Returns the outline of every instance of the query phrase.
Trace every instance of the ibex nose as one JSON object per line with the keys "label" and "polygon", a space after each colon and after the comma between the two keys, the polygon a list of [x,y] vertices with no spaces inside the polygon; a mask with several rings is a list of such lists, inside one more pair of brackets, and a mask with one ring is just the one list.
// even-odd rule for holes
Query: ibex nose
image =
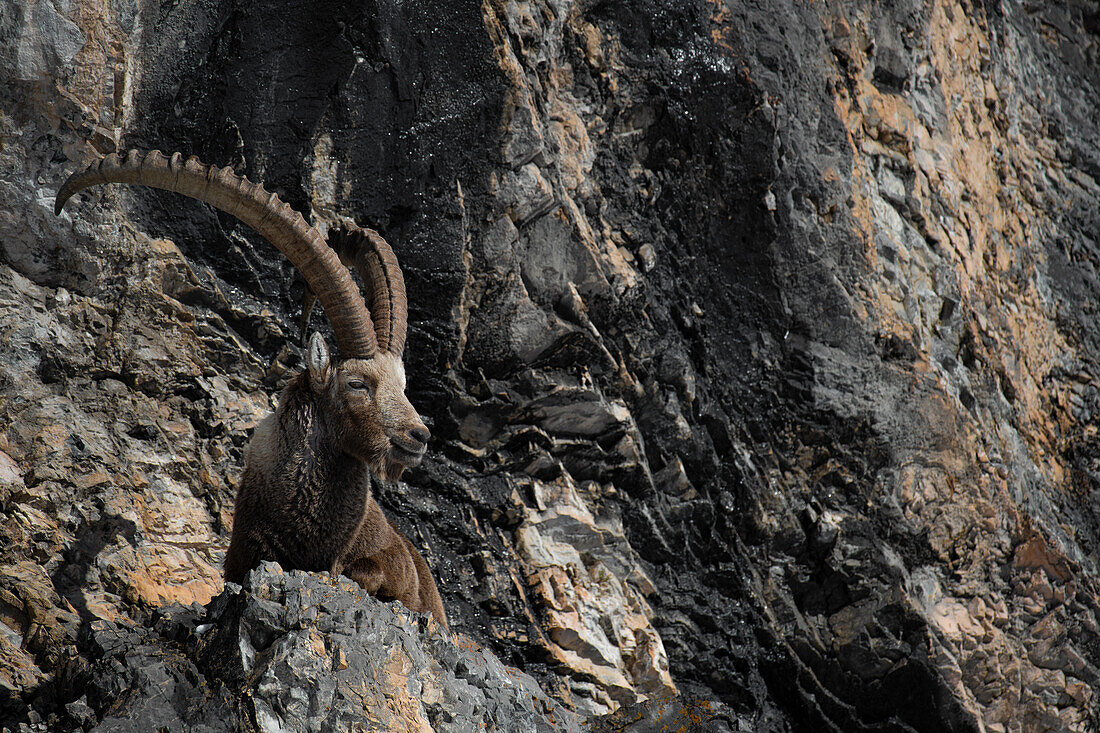
{"label": "ibex nose", "polygon": [[417,426],[408,431],[410,437],[414,440],[426,445],[430,437],[430,431],[424,426]]}

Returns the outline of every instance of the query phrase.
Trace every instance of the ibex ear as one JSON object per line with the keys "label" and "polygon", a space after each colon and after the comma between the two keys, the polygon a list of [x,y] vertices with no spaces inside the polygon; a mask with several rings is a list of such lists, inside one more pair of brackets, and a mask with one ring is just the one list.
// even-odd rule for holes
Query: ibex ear
{"label": "ibex ear", "polygon": [[315,331],[310,338],[306,357],[311,386],[315,389],[326,389],[333,375],[330,357],[324,338]]}

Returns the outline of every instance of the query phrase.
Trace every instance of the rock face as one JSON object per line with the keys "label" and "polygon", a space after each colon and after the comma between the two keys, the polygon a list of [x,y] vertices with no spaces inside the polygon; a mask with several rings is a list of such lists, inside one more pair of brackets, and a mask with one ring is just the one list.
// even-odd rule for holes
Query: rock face
{"label": "rock face", "polygon": [[481,730],[580,731],[577,717],[546,696],[531,677],[506,667],[469,637],[449,634],[425,616],[417,618],[398,604],[386,605],[363,593],[356,583],[295,571],[286,574],[275,564],[267,564],[251,573],[247,591],[232,585],[206,608],[174,605],[160,610],[151,633],[99,621],[92,623],[91,646],[100,655],[85,677],[80,709],[109,705],[96,731],[192,730],[223,731],[255,729],[263,732],[328,730],[411,731],[464,731]]}
{"label": "rock face", "polygon": [[[1098,232],[1100,17],[1092,2],[887,3],[703,0],[324,3],[220,0],[176,4],[0,1],[0,400],[0,727],[108,728],[136,709],[157,725],[251,729],[340,712],[353,687],[390,714],[434,726],[496,715],[503,730],[613,712],[654,728],[707,712],[712,730],[1087,730],[1096,725],[1100,519]],[[303,331],[328,328],[321,314],[299,324],[302,284],[278,253],[230,218],[193,202],[134,187],[89,191],[55,219],[51,197],[67,174],[105,152],[130,147],[185,151],[263,181],[322,228],[350,219],[376,228],[396,247],[412,305],[407,357],[411,399],[432,423],[430,459],[379,499],[435,570],[454,627],[487,651],[469,652],[499,675],[498,660],[531,676],[533,708],[491,697],[453,664],[446,684],[415,673],[444,643],[402,612],[361,611],[338,582],[267,574],[260,595],[218,594],[243,443],[300,361]],[[395,656],[378,668],[361,665],[347,623],[375,629]],[[243,627],[286,641],[261,661],[232,658]],[[332,607],[309,633],[291,617],[304,589]],[[216,634],[198,636],[195,606],[215,599]],[[170,682],[180,692],[166,708],[139,692]],[[459,679],[482,691],[449,700]]]}

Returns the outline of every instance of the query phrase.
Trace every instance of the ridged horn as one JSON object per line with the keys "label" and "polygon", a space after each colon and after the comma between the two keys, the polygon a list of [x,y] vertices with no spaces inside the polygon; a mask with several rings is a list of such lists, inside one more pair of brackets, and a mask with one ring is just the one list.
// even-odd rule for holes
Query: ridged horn
{"label": "ridged horn", "polygon": [[133,183],[175,192],[207,203],[235,217],[255,230],[286,256],[302,275],[321,303],[332,326],[343,358],[371,358],[377,353],[378,345],[370,313],[350,274],[316,228],[308,224],[302,216],[276,195],[225,168],[204,164],[196,157],[183,158],[179,152],[167,157],[155,150],[145,154],[132,150],[123,158],[117,154],[108,155],[82,172],[74,173],[63,185],[56,196],[55,213],[60,214],[67,200],[81,189],[104,183]]}
{"label": "ridged horn", "polygon": [[401,357],[406,340],[408,316],[407,298],[402,272],[392,248],[375,230],[350,225],[329,230],[329,244],[346,266],[356,268],[367,290],[370,311],[373,315],[379,348]]}

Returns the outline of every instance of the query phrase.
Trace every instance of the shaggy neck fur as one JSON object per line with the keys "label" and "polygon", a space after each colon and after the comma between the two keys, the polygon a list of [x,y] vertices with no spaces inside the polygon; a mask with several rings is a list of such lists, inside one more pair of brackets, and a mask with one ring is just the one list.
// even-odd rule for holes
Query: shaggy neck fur
{"label": "shaggy neck fur", "polygon": [[[270,509],[296,517],[298,523],[308,524],[314,530],[296,533],[311,538],[311,546],[286,547],[287,554],[305,560],[310,569],[328,570],[343,552],[362,522],[365,507],[371,498],[370,467],[362,460],[340,449],[337,432],[326,418],[328,412],[309,389],[307,373],[297,376],[284,390],[275,419],[280,427],[275,432],[280,442],[270,464],[269,482],[284,487],[271,495],[284,497],[285,506]],[[285,542],[295,544],[291,536]]]}

